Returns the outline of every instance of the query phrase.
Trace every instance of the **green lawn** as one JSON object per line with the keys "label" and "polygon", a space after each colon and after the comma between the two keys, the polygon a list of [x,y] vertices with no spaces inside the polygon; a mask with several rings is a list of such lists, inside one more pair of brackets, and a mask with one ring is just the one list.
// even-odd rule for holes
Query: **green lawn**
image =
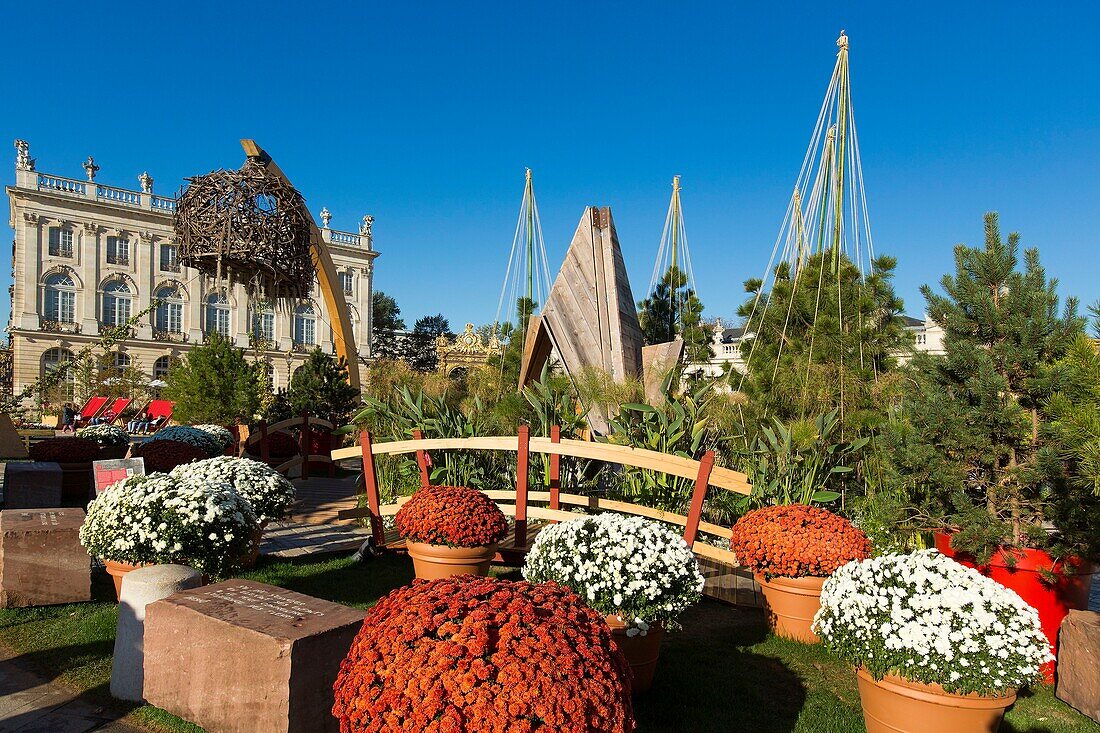
{"label": "green lawn", "polygon": [[[661,733],[753,731],[760,733],[848,733],[864,731],[854,674],[819,647],[806,646],[768,636],[761,612],[737,609],[707,601],[684,616],[684,631],[666,636],[654,687],[635,707],[639,731]],[[16,651],[27,664],[65,684],[83,690],[99,702],[128,712],[127,721],[149,730],[176,733],[201,733],[200,729],[151,706],[125,707],[109,698],[110,658],[117,612],[109,580],[97,577],[94,603],[22,610],[0,610],[0,643]],[[246,577],[354,606],[368,607],[387,591],[412,579],[411,563],[404,557],[386,556],[361,566],[344,559],[308,562],[264,562]],[[1026,693],[1006,717],[1003,733],[1100,733],[1100,727],[1055,699],[1049,686]]]}

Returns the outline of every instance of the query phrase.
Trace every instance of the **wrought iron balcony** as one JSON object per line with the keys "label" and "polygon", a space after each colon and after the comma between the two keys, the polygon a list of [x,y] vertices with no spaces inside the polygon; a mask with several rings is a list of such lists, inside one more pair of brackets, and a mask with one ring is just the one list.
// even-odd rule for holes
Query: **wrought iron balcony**
{"label": "wrought iron balcony", "polygon": [[107,255],[106,260],[108,264],[127,266],[131,263],[130,262],[128,255]]}
{"label": "wrought iron balcony", "polygon": [[181,265],[177,262],[161,262],[160,267],[160,271],[164,272],[168,272],[179,273],[181,270]]}
{"label": "wrought iron balcony", "polygon": [[48,249],[48,254],[53,257],[72,258],[73,256],[73,249],[71,245],[65,246],[50,245]]}
{"label": "wrought iron balcony", "polygon": [[79,334],[81,330],[80,324],[74,322],[53,320],[43,318],[40,322],[40,330],[50,332]]}
{"label": "wrought iron balcony", "polygon": [[109,335],[117,339],[122,339],[133,338],[135,335],[134,328],[123,325],[118,325],[99,321],[99,332],[103,335]]}
{"label": "wrought iron balcony", "polygon": [[311,344],[298,341],[294,341],[292,345],[292,351],[296,353],[303,353],[303,354],[311,352],[316,346],[316,344]]}
{"label": "wrought iron balcony", "polygon": [[180,331],[172,331],[160,329],[153,329],[153,339],[157,341],[176,343],[186,343],[188,340],[188,335]]}

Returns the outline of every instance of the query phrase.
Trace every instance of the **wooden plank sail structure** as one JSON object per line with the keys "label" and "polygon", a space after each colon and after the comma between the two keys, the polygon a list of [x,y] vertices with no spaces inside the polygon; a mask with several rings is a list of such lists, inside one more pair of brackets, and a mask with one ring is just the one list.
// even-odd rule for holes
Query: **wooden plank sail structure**
{"label": "wooden plank sail structure", "polygon": [[519,380],[521,388],[537,378],[552,352],[557,355],[565,372],[571,376],[587,366],[601,369],[617,380],[640,377],[642,369],[642,336],[628,278],[610,208],[590,206],[585,209],[541,314],[532,318],[527,329]]}

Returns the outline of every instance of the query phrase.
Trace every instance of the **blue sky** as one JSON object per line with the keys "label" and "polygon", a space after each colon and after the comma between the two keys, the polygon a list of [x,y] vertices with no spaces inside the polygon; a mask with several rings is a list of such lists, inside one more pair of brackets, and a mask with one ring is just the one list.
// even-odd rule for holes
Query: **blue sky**
{"label": "blue sky", "polygon": [[[366,212],[375,215],[376,287],[396,296],[406,319],[442,311],[454,325],[493,320],[522,191],[524,166],[533,168],[551,268],[556,270],[585,204],[611,205],[637,299],[649,281],[674,173],[683,175],[685,217],[701,296],[710,316],[734,314],[745,278],[763,275],[834,61],[836,36],[842,27],[850,35],[853,94],[876,250],[898,257],[897,286],[911,314],[923,311],[918,287],[952,269],[952,244],[980,244],[983,211],[999,210],[1004,230],[1020,230],[1025,244],[1039,246],[1048,271],[1086,304],[1099,298],[1100,45],[1095,37],[1100,11],[1089,4],[1017,3],[481,3],[214,4],[28,3],[7,11],[0,141],[27,138],[40,170],[80,178],[80,162],[91,153],[102,167],[98,181],[135,188],[142,169],[154,175],[157,192],[175,191],[185,176],[240,164],[239,137],[253,137],[277,159],[316,211],[327,205],[336,228],[351,229]],[[15,150],[10,147],[1,180],[12,183]]]}

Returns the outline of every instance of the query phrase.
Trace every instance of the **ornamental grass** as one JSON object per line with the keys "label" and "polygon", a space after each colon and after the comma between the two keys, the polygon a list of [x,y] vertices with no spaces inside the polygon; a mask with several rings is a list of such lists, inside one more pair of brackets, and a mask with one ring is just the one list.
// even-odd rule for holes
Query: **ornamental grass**
{"label": "ornamental grass", "polygon": [[635,728],[630,695],[629,666],[614,644],[608,626],[598,613],[586,607],[575,593],[555,583],[533,584],[523,581],[459,576],[431,581],[418,580],[387,595],[369,610],[336,680],[333,713],[339,721],[341,733],[536,733],[628,733]]}
{"label": "ornamental grass", "polygon": [[209,456],[203,449],[194,445],[180,441],[163,439],[147,441],[134,447],[131,452],[132,457],[140,457],[144,459],[146,471],[151,473],[155,472],[166,473],[181,465],[205,459]]}
{"label": "ornamental grass", "polygon": [[850,561],[868,558],[871,553],[871,544],[864,532],[842,517],[822,508],[798,504],[770,506],[754,510],[741,517],[732,529],[730,546],[740,563],[768,579],[775,577],[825,577]]}
{"label": "ornamental grass", "polygon": [[408,541],[453,547],[478,547],[492,545],[502,540],[507,532],[507,520],[500,508],[481,491],[465,487],[441,486],[430,486],[419,489],[400,509],[395,516],[396,526],[401,536]]}
{"label": "ornamental grass", "polygon": [[32,445],[29,450],[29,457],[35,461],[65,463],[85,463],[98,459],[101,445],[93,440],[83,437],[73,437],[71,438],[52,438],[41,441]]}

